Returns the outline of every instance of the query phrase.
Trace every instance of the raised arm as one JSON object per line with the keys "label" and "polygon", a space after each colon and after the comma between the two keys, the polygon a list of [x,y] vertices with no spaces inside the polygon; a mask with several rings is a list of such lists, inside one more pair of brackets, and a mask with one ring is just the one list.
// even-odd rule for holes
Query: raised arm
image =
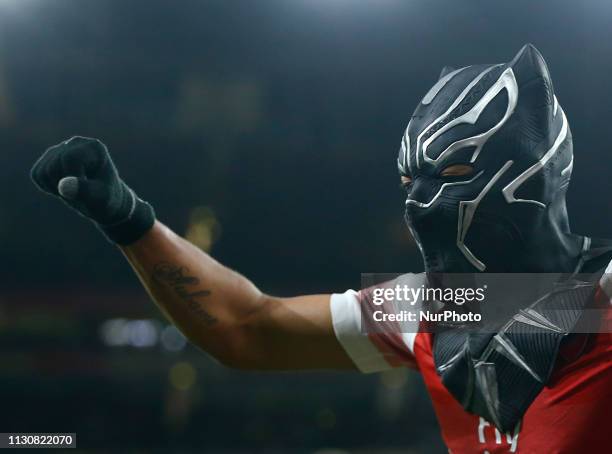
{"label": "raised arm", "polygon": [[191,341],[230,367],[256,369],[353,368],[352,364],[337,341],[333,331],[329,306],[330,295],[315,295],[290,298],[275,298],[262,293],[246,278],[222,265],[211,257],[157,221],[154,226],[139,241],[121,248],[148,291],[159,307]]}
{"label": "raised arm", "polygon": [[355,367],[334,336],[330,311],[330,295],[316,295],[291,298],[276,298],[263,294],[247,279],[217,262],[211,257],[157,221],[150,205],[138,198],[120,178],[104,145],[96,139],[76,137],[48,149],[32,168],[32,179],[41,190],[58,197],[97,225],[109,239],[119,245],[145,287],[165,315],[195,344],[228,366],[246,369],[350,369]]}

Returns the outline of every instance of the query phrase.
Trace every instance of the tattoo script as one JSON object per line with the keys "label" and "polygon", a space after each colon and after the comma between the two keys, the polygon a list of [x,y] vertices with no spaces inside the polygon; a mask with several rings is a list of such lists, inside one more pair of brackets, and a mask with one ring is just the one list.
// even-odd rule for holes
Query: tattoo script
{"label": "tattoo script", "polygon": [[170,286],[177,296],[186,303],[188,308],[201,320],[209,326],[215,324],[217,319],[206,311],[203,307],[199,299],[210,296],[211,291],[206,289],[198,290],[192,288],[200,284],[200,280],[196,277],[189,274],[189,270],[185,267],[178,266],[168,262],[160,262],[154,266],[152,276],[155,281],[162,284]]}

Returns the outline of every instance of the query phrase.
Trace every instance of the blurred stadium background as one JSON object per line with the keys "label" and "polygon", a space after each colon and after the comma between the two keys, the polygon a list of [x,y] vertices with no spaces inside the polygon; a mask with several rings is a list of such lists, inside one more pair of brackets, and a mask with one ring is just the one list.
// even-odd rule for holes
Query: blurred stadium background
{"label": "blurred stadium background", "polygon": [[612,42],[609,28],[612,8],[606,0],[571,1],[343,0],[178,0],[0,0],[0,342],[0,430],[9,431],[76,431],[79,448],[111,452],[192,452],[445,453],[428,399],[417,374],[405,371],[369,376],[346,373],[247,373],[225,369],[191,346],[162,319],[119,254],[89,224],[35,190],[27,177],[31,164],[45,148],[75,134],[99,137],[107,143],[126,181],[155,206],[159,218],[223,262],[253,279],[264,291],[283,295],[340,290],[358,286],[361,272],[419,272],[422,262],[402,223],[403,195],[397,184],[395,157],[410,112],[445,66],[508,61],[525,42],[532,41],[542,50],[551,67],[558,95],[573,128],[576,160],[569,202],[575,231],[610,237],[610,140]]}

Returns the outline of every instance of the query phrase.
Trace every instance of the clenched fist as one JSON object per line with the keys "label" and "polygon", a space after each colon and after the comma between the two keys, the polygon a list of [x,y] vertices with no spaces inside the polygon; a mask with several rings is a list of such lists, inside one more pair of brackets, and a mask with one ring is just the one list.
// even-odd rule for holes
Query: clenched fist
{"label": "clenched fist", "polygon": [[82,215],[94,221],[111,241],[124,245],[135,241],[151,228],[155,220],[155,215],[151,206],[139,198],[121,179],[106,147],[102,142],[96,139],[77,136],[49,148],[45,152],[34,165],[31,171],[31,178],[40,190],[59,198]]}

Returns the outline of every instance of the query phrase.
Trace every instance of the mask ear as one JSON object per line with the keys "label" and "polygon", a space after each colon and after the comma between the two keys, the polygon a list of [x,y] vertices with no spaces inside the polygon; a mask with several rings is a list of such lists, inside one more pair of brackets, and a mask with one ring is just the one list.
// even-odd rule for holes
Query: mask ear
{"label": "mask ear", "polygon": [[439,79],[441,79],[452,72],[456,70],[457,68],[450,66],[445,66],[442,70],[439,76]]}
{"label": "mask ear", "polygon": [[529,89],[531,102],[541,106],[545,104],[552,104],[554,93],[553,86],[549,71],[545,61],[540,52],[531,44],[526,44],[508,65],[512,68],[518,83],[519,89]]}
{"label": "mask ear", "polygon": [[543,131],[547,131],[552,122],[553,116],[554,95],[553,86],[549,71],[545,61],[540,52],[531,44],[526,44],[508,65],[512,68],[516,78],[519,89],[519,102],[517,108],[529,116],[535,123],[532,125]]}

